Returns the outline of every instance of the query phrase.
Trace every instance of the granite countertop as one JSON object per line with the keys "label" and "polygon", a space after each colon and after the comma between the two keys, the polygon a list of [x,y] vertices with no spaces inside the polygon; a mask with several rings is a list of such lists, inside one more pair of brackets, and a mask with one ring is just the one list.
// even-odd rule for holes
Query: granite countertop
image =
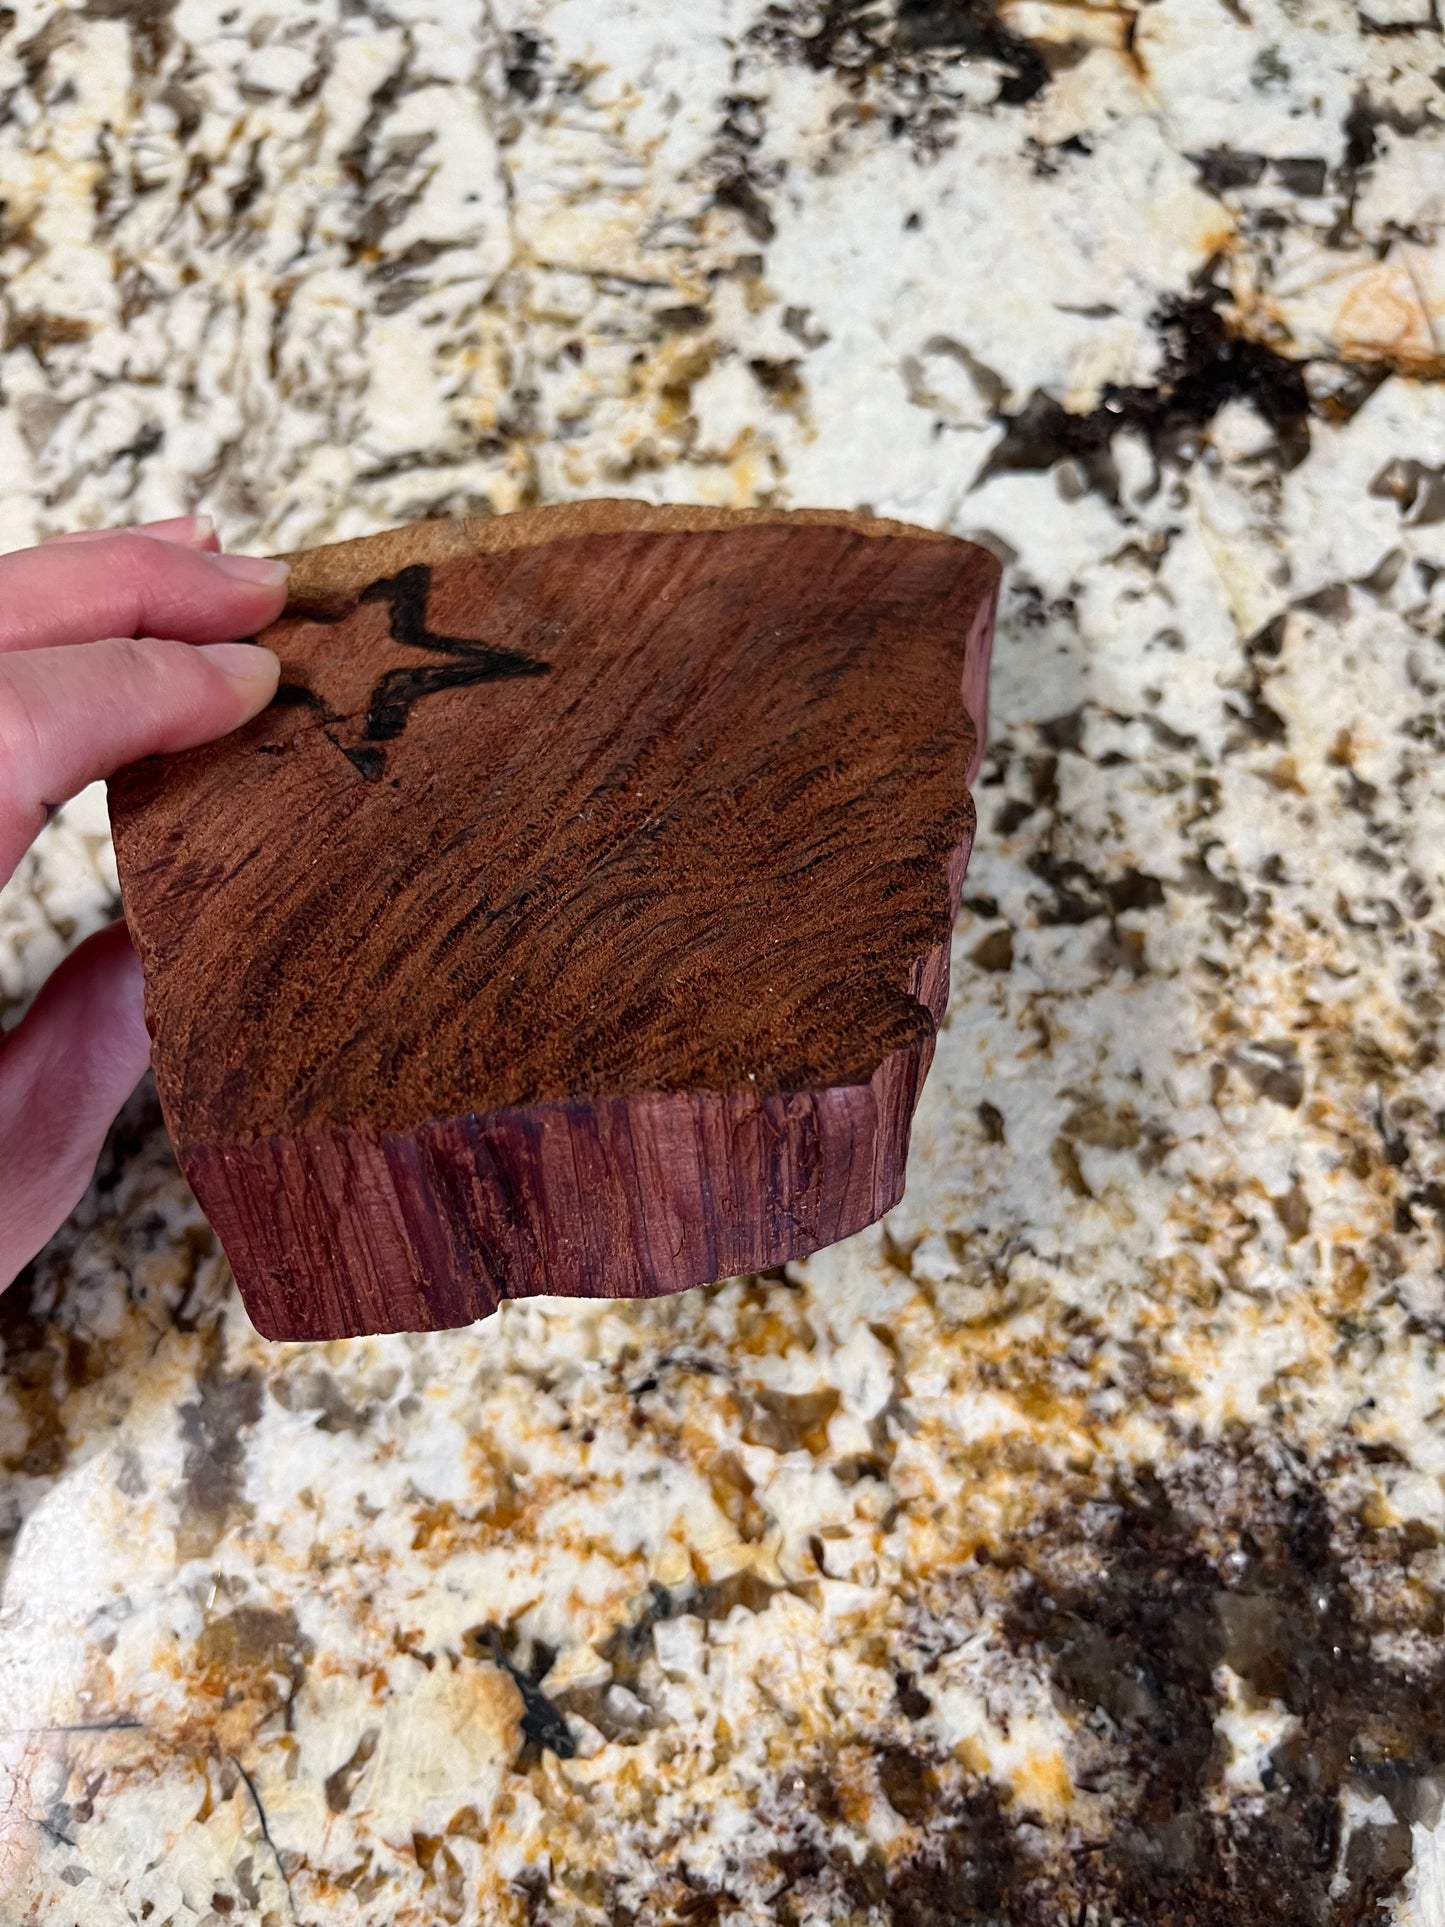
{"label": "granite countertop", "polygon": [[[585,495],[860,506],[976,536],[1008,561],[979,822],[946,1027],[917,1122],[907,1196],[881,1227],[785,1272],[643,1305],[522,1302],[469,1332],[286,1349],[256,1338],[143,1090],[113,1137],[90,1197],[0,1307],[0,1920],[51,1927],[658,1923],[1445,1923],[1445,1068],[1441,1062],[1445,800],[1445,52],[1434,0],[816,0],[610,0],[17,1],[0,12],[0,540],[209,506],[229,544],[293,547],[437,512]],[[102,801],[88,793],[60,816],[0,900],[0,1008],[15,1012],[64,950],[116,909]]]}

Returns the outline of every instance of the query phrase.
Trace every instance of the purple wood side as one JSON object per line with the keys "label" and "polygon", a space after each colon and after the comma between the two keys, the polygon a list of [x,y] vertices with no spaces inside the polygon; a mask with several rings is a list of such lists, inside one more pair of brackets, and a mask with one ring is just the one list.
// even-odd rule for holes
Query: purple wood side
{"label": "purple wood side", "polygon": [[452,1118],[404,1136],[335,1131],[237,1146],[181,1148],[181,1165],[232,1261],[251,1318],[267,1338],[296,1340],[394,1330],[444,1329],[488,1315],[505,1298],[540,1294],[649,1297],[776,1265],[847,1236],[877,1219],[902,1193],[912,1112],[933,1048],[894,1052],[867,1084],[757,1098],[747,1092],[659,1094],[512,1108],[489,1116]]}

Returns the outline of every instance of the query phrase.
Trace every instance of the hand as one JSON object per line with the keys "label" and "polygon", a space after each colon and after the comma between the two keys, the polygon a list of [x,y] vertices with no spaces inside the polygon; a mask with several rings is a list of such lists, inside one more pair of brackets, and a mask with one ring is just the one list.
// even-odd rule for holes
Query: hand
{"label": "hand", "polygon": [[[0,886],[8,880],[55,805],[132,760],[200,745],[235,729],[271,701],[280,667],[272,652],[239,642],[277,617],[284,603],[285,564],[219,554],[208,518],[182,518],[127,531],[68,536],[0,558]],[[122,924],[89,938],[54,973],[19,1026],[0,1037],[0,1290],[9,1283],[64,1222],[90,1181],[107,1129],[149,1063],[140,968]]]}

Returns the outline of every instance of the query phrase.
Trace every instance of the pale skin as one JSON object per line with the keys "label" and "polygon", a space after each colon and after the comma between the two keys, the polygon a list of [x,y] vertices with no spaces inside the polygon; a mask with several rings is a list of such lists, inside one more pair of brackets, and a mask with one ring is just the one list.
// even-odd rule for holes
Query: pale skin
{"label": "pale skin", "polygon": [[[208,518],[185,517],[114,533],[87,532],[0,557],[0,885],[9,879],[55,806],[139,757],[194,747],[229,733],[264,708],[276,690],[280,666],[273,653],[243,641],[278,616],[285,600],[285,564],[221,554]],[[139,964],[121,923],[83,943],[50,978],[19,1025],[0,1036],[0,1290],[9,1283],[59,1228],[86,1190],[110,1124],[150,1060]]]}

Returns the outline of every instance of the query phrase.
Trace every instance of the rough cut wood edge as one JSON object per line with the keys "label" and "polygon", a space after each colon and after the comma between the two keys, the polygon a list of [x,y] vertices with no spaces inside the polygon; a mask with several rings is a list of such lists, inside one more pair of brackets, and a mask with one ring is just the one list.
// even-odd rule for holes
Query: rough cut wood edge
{"label": "rough cut wood edge", "polygon": [[[175,1143],[180,1165],[226,1249],[253,1324],[271,1340],[304,1340],[461,1326],[491,1313],[505,1297],[543,1293],[623,1297],[660,1295],[799,1258],[865,1228],[901,1198],[913,1112],[935,1048],[931,1035],[916,1048],[892,1052],[866,1083],[762,1096],[746,1092],[656,1093],[528,1106],[440,1120],[423,1130],[393,1134],[338,1128],[222,1145]],[[350,598],[379,577],[408,566],[616,530],[701,531],[785,520],[842,526],[862,534],[951,542],[932,531],[840,511],[731,511],[596,500],[493,517],[427,522],[294,555],[290,607]],[[970,782],[981,758],[997,575],[981,606],[965,646],[961,702],[977,729]],[[944,1015],[952,934],[917,961],[912,989],[937,1024]],[[973,816],[949,866],[949,898],[956,916],[973,833]]]}
{"label": "rough cut wood edge", "polygon": [[[372,1136],[350,1130],[187,1153],[185,1170],[226,1248],[247,1255],[236,1275],[253,1322],[267,1338],[295,1340],[462,1326],[493,1311],[503,1299],[542,1293],[623,1298],[662,1295],[732,1275],[763,1270],[835,1242],[876,1220],[902,1193],[910,1121],[932,1046],[926,1051],[893,1053],[868,1084],[759,1098],[733,1093],[651,1094],[529,1107],[445,1120],[421,1132]],[[345,1195],[356,1207],[335,1215],[324,1201]]]}

